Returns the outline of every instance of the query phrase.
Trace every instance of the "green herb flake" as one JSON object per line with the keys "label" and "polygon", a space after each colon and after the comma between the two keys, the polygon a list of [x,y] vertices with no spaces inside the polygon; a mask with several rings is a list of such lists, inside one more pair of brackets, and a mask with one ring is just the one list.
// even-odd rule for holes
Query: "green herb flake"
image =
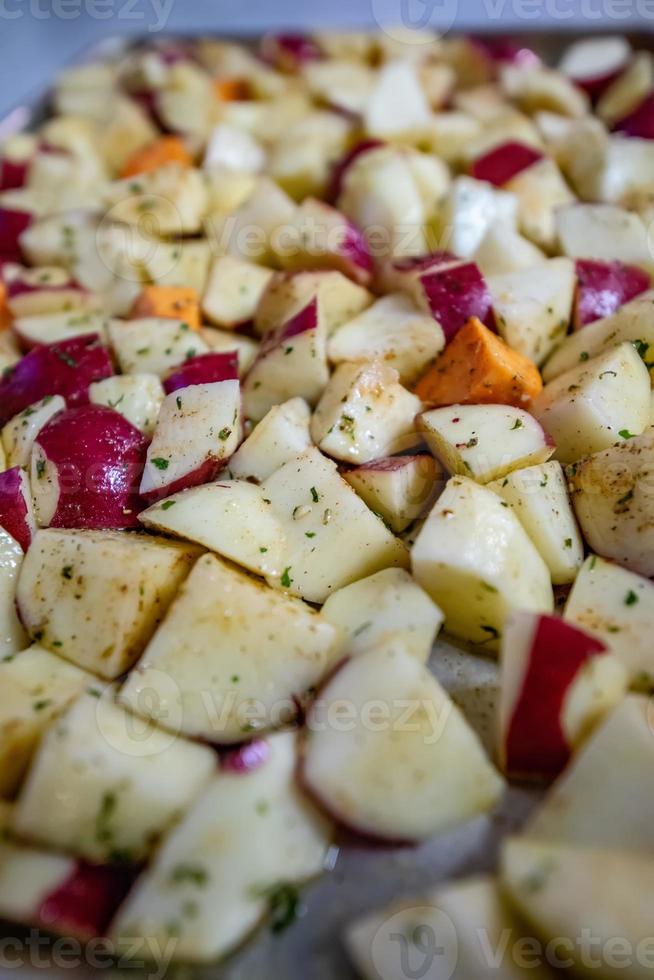
{"label": "green herb flake", "polygon": [[37,477],[39,480],[43,478],[46,468],[46,461],[43,459],[38,459],[36,465],[36,469]]}
{"label": "green herb flake", "polygon": [[564,542],[564,545],[566,549],[568,549],[572,548],[573,543],[573,539],[571,538],[566,538]]}
{"label": "green herb flake", "polygon": [[276,935],[283,933],[297,919],[300,909],[300,902],[298,890],[293,884],[284,883],[271,888],[266,895],[269,904],[270,926],[271,932]]}
{"label": "green herb flake", "polygon": [[168,469],[169,465],[169,461],[161,457],[156,457],[151,460],[152,464],[158,469],[162,471]]}
{"label": "green herb flake", "polygon": [[524,424],[522,420],[518,418],[518,419],[515,420],[514,424],[511,428],[511,432],[512,431],[522,428]]}
{"label": "green herb flake", "polygon": [[311,497],[314,502],[318,502],[320,498],[318,493],[315,487],[313,485],[310,489]]}
{"label": "green herb flake", "polygon": [[186,883],[194,885],[198,887],[204,887],[208,882],[209,876],[205,868],[199,865],[181,864],[173,868],[170,874],[170,881],[174,884]]}
{"label": "green herb flake", "polygon": [[73,577],[73,565],[67,565],[62,568],[61,574],[63,578],[70,581]]}
{"label": "green herb flake", "polygon": [[182,410],[182,400],[180,396],[177,396],[176,401],[176,403],[178,410]]}
{"label": "green herb flake", "polygon": [[624,600],[624,604],[627,606],[633,606],[639,602],[639,596],[633,590],[629,590]]}
{"label": "green herb flake", "polygon": [[33,709],[35,712],[39,712],[50,706],[52,702],[50,698],[36,701],[33,705]]}
{"label": "green herb flake", "polygon": [[583,351],[580,355],[580,361],[584,362],[588,360],[589,358],[589,354],[587,351]]}
{"label": "green herb flake", "polygon": [[174,500],[166,500],[161,504],[161,508],[164,512],[165,511],[169,509],[175,505],[176,501]]}
{"label": "green herb flake", "polygon": [[621,438],[626,439],[630,439],[635,437],[633,433],[632,433],[627,429],[623,429],[618,431]]}
{"label": "green herb flake", "polygon": [[284,571],[282,575],[280,580],[282,587],[287,588],[291,586],[293,580],[291,578],[289,574],[290,572],[291,566],[288,566]]}

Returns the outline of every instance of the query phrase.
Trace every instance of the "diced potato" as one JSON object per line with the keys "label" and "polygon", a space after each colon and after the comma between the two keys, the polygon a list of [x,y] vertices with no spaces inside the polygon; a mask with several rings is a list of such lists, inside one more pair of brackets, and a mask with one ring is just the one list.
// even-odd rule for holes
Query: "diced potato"
{"label": "diced potato", "polygon": [[279,728],[297,715],[299,701],[309,688],[316,686],[335,661],[337,629],[306,604],[260,583],[212,554],[200,559],[119,695],[121,702],[138,714],[167,726],[174,723],[185,734],[218,743],[238,743],[249,733]]}
{"label": "diced potato", "polygon": [[308,449],[312,444],[309,428],[311,414],[308,404],[301,398],[293,398],[286,402],[272,407],[230,459],[228,469],[230,474],[239,479],[257,482],[263,481],[282,465]]}
{"label": "diced potato", "polygon": [[439,240],[441,248],[445,248],[462,258],[470,258],[479,247],[488,229],[496,223],[506,223],[515,227],[517,219],[517,200],[514,195],[498,189],[484,181],[479,181],[467,176],[460,176],[454,180],[448,193],[441,204],[438,216],[438,227],[441,233]]}
{"label": "diced potato", "polygon": [[4,529],[0,527],[0,656],[4,657],[12,655],[25,648],[29,642],[25,631],[16,611],[15,600],[18,579],[23,560],[23,549]]}
{"label": "diced potato", "polygon": [[108,328],[110,342],[119,364],[121,371],[125,374],[153,374],[163,377],[170,369],[184,362],[188,358],[208,352],[209,348],[203,338],[189,327],[184,321],[158,317],[149,317],[125,321],[117,320],[111,321]]}
{"label": "diced potato", "polygon": [[445,629],[454,635],[493,651],[497,649],[507,615],[513,607],[542,612],[552,612],[553,596],[549,570],[513,512],[491,491],[466,478],[454,477],[449,482],[429,515],[412,549],[413,576],[445,613]]}
{"label": "diced potato", "polygon": [[343,363],[337,368],[325,389],[314,413],[311,424],[311,436],[323,452],[335,458],[349,462],[363,463],[411,448],[421,442],[415,428],[415,417],[422,407],[422,402],[399,384],[397,371],[379,361],[363,363]]}
{"label": "diced potato", "polygon": [[446,408],[438,408],[424,413],[419,417],[418,424],[430,449],[450,473],[469,476],[481,484],[498,479],[517,469],[544,462],[554,453],[554,446],[536,419],[523,409],[501,405],[453,405]]}
{"label": "diced potato", "polygon": [[184,286],[194,289],[200,296],[204,291],[208,275],[211,253],[209,241],[191,239],[170,243],[158,242],[155,249],[150,248],[142,261],[148,278],[160,286]]}
{"label": "diced potato", "polygon": [[187,962],[209,962],[237,947],[262,919],[285,885],[318,875],[326,862],[332,828],[298,790],[295,779],[296,755],[294,733],[288,732],[272,736],[261,746],[265,761],[251,772],[222,770],[212,781],[200,799],[166,841],[151,866],[137,884],[112,927],[111,937],[118,942],[142,935],[167,949],[172,922],[175,926],[174,957]]}
{"label": "diced potato", "polygon": [[15,466],[28,467],[31,456],[32,447],[39,432],[47,422],[66,407],[65,400],[59,395],[45,397],[34,405],[30,406],[6,423],[1,433],[2,443],[6,456],[7,469]]}
{"label": "diced potato", "polygon": [[199,552],[193,546],[140,535],[105,532],[45,529],[38,531],[23,564],[18,581],[16,598],[21,617],[32,638],[47,649],[105,678],[115,678],[129,669],[141,653]]}
{"label": "diced potato", "polygon": [[122,414],[129,422],[148,436],[152,436],[164,397],[164,392],[159,378],[153,374],[129,374],[125,375],[116,375],[90,385],[89,396],[92,403],[107,406]]}
{"label": "diced potato", "polygon": [[343,477],[373,511],[380,515],[394,533],[401,533],[416,519],[426,514],[444,486],[445,478],[444,471],[432,456],[425,453],[411,455],[387,457],[344,471]]}
{"label": "diced potato", "polygon": [[654,476],[654,427],[649,427],[641,436],[626,439],[613,447],[584,459],[568,468],[567,473],[571,489],[573,505],[583,533],[590,548],[600,556],[614,560],[632,571],[648,577],[654,576],[654,496],[652,492],[652,480]]}
{"label": "diced potato", "polygon": [[149,854],[157,840],[191,805],[215,770],[215,755],[209,748],[188,742],[152,726],[145,731],[136,729],[130,716],[111,699],[111,690],[99,698],[85,693],[46,733],[18,798],[12,821],[12,832],[26,839],[71,852],[93,861],[139,861]]}
{"label": "diced potato", "polygon": [[234,350],[238,353],[239,378],[243,378],[247,373],[257,357],[259,346],[257,342],[246,336],[230,330],[222,330],[211,327],[202,327],[200,333],[204,342],[211,352],[226,352]]}
{"label": "diced potato", "polygon": [[404,569],[390,568],[353,583],[331,594],[322,608],[322,615],[345,634],[344,653],[355,655],[379,645],[398,639],[409,653],[426,663],[431,653],[433,643],[443,621],[443,613]]}
{"label": "diced potato", "polygon": [[170,163],[151,172],[116,182],[109,186],[106,195],[106,204],[110,210],[111,219],[141,228],[148,227],[152,230],[150,237],[180,236],[186,234],[196,234],[201,232],[208,205],[208,199],[206,186],[199,171],[185,167],[177,163]]}
{"label": "diced potato", "polygon": [[573,582],[583,563],[584,557],[583,541],[569,499],[566,480],[560,462],[550,461],[542,464],[514,471],[505,477],[488,484],[488,488],[498,494],[513,510],[549,569],[554,584],[559,585]]}
{"label": "diced potato", "polygon": [[373,297],[365,288],[352,281],[340,272],[333,270],[310,271],[274,276],[263,293],[255,317],[255,329],[261,335],[265,335],[293,316],[316,296],[328,338],[343,324],[351,320],[372,303]]}
{"label": "diced potato", "polygon": [[388,567],[408,567],[408,554],[404,545],[388,531],[382,521],[372,513],[339,474],[335,463],[325,457],[314,447],[285,464],[261,484],[264,497],[270,499],[274,512],[282,522],[287,537],[288,565],[283,576],[270,583],[313,602],[324,602],[330,593],[361,578]]}
{"label": "diced potato", "polygon": [[227,329],[234,328],[253,319],[261,297],[273,276],[273,270],[232,256],[223,256],[215,259],[212,265],[202,302],[202,311],[210,323]]}
{"label": "diced potato", "polygon": [[94,680],[92,676],[38,646],[33,646],[18,655],[10,656],[0,661],[0,797],[5,798],[12,797],[20,786],[41,737],[56,716],[87,687],[92,686]]}
{"label": "diced potato", "polygon": [[648,371],[632,343],[624,343],[619,346],[583,363],[559,376],[547,384],[533,405],[533,413],[553,439],[556,446],[556,458],[565,463],[575,462],[585,455],[598,452],[625,438],[641,434],[649,424],[650,400],[650,380]]}
{"label": "diced potato", "polygon": [[654,270],[654,259],[649,248],[647,227],[639,216],[620,207],[608,204],[577,204],[561,208],[556,215],[557,233],[562,253],[573,258],[582,258],[612,261],[617,259],[625,263],[640,266],[652,274]]}
{"label": "diced potato", "polygon": [[620,659],[627,669],[632,686],[651,691],[654,687],[654,648],[652,644],[652,631],[654,627],[654,582],[595,555],[590,555],[580,570],[565,607],[564,618],[600,637]]}

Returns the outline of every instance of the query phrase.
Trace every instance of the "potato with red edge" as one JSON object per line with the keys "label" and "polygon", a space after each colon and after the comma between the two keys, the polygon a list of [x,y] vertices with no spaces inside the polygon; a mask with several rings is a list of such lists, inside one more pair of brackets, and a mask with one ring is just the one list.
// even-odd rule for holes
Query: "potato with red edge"
{"label": "potato with red edge", "polygon": [[30,164],[38,145],[38,136],[34,133],[18,132],[9,136],[3,141],[2,150],[2,157],[0,161],[0,191],[15,189],[25,186],[28,176]]}
{"label": "potato with red edge", "polygon": [[584,561],[584,544],[574,514],[568,492],[567,482],[560,462],[552,460],[541,464],[515,470],[503,478],[491,482],[486,486],[501,497],[514,512],[549,568],[553,583],[559,585],[569,584],[574,581]]}
{"label": "potato with red edge", "polygon": [[349,656],[355,656],[369,649],[396,642],[402,648],[425,664],[431,655],[433,644],[443,622],[443,613],[404,569],[389,568],[355,582],[331,594],[320,611],[323,616],[344,634],[343,651]]}
{"label": "potato with red edge", "polygon": [[575,580],[564,609],[564,618],[600,638],[614,653],[626,668],[632,687],[648,691],[654,689],[654,653],[651,642],[652,629],[654,622],[654,583],[642,576],[629,571],[614,562],[604,560],[595,554],[587,558]]}
{"label": "potato with red edge", "polygon": [[619,261],[639,267],[650,275],[654,274],[654,261],[648,243],[648,230],[640,216],[613,204],[577,204],[561,207],[556,214],[557,235],[562,253],[572,258],[583,258],[604,261]]}
{"label": "potato with red edge", "polygon": [[421,442],[414,425],[416,415],[422,408],[422,402],[399,384],[397,371],[379,361],[364,363],[342,363],[336,370],[325,388],[312,417],[311,426],[312,438],[322,451],[328,455],[347,462],[362,463],[409,449]]}
{"label": "potato with red edge", "polygon": [[274,263],[274,254],[271,243],[272,237],[278,227],[292,222],[296,211],[296,204],[270,177],[258,177],[254,187],[236,209],[227,212],[222,210],[210,211],[205,223],[205,232],[210,241],[216,243],[220,252],[265,266],[269,266]]}
{"label": "potato with red edge", "polygon": [[0,525],[21,547],[23,551],[27,551],[36,530],[36,524],[32,504],[32,497],[29,477],[19,466],[0,472]]}
{"label": "potato with red edge", "polygon": [[335,463],[313,447],[278,468],[261,485],[261,489],[284,528],[287,544],[288,564],[280,578],[269,579],[270,584],[313,602],[323,603],[331,592],[363,577],[389,567],[407,567],[409,558],[406,546],[388,530],[381,519],[371,511],[341,476]]}
{"label": "potato with red edge", "polygon": [[23,550],[16,540],[0,526],[0,655],[4,657],[11,656],[29,645],[29,640],[17,613],[15,601],[17,583],[23,560]]}
{"label": "potato with red edge", "polygon": [[[138,863],[151,853],[157,841],[190,806],[214,773],[216,765],[215,755],[210,748],[189,742],[153,726],[145,733],[134,728],[127,713],[115,702],[110,689],[98,698],[84,692],[49,728],[40,744],[17,800],[11,822],[12,832],[23,839],[69,852],[97,863],[115,860],[118,854],[125,863]],[[66,795],[54,792],[55,785],[66,785]]]}
{"label": "potato with red edge", "polygon": [[15,200],[20,191],[5,191],[0,194],[0,255],[6,260],[20,263],[22,259],[22,253],[20,243],[21,236],[30,226],[37,216],[27,197]]}
{"label": "potato with red edge", "polygon": [[90,403],[105,406],[119,413],[130,423],[148,437],[152,435],[164,397],[164,390],[158,377],[154,374],[143,373],[135,374],[117,375],[92,384],[89,388]]}
{"label": "potato with red edge", "polygon": [[77,337],[95,334],[105,343],[108,318],[97,310],[76,310],[21,317],[14,320],[12,328],[23,349],[29,350],[35,347],[54,343]]}
{"label": "potato with red edge", "polygon": [[635,53],[630,63],[621,74],[602,94],[597,104],[596,110],[597,114],[607,125],[611,126],[631,113],[651,91],[654,84],[654,60],[650,51],[643,50]]}
{"label": "potato with red edge", "polygon": [[540,612],[552,612],[554,602],[549,570],[515,515],[494,492],[464,477],[454,477],[448,483],[422,527],[411,552],[412,571],[416,580],[444,612],[446,631],[491,652],[497,650],[508,614],[514,607]]}
{"label": "potato with red edge", "polygon": [[99,691],[100,685],[93,676],[38,646],[34,645],[21,653],[19,657],[11,656],[0,661],[0,795],[3,799],[14,797],[27,771],[40,739],[55,717],[86,688],[94,687]]}
{"label": "potato with red edge", "polygon": [[299,202],[311,195],[322,196],[329,182],[333,162],[341,157],[346,149],[353,130],[353,119],[346,114],[335,111],[335,106],[310,110],[288,124],[282,133],[276,134],[272,142],[269,159],[269,174],[290,197]]}
{"label": "potato with red edge", "polygon": [[552,438],[556,446],[556,458],[563,463],[572,463],[584,456],[607,448],[622,439],[641,434],[649,424],[651,389],[649,373],[643,361],[631,343],[624,343],[564,373],[548,383],[533,404],[533,413]]}
{"label": "potato with red edge", "polygon": [[[512,836],[503,845],[501,868],[502,889],[521,919],[529,924],[540,940],[541,948],[566,950],[566,964],[570,964],[576,976],[593,977],[599,973],[608,979],[644,980],[650,967],[642,951],[648,947],[650,932],[649,898],[654,886],[654,863],[649,854],[635,854],[623,849],[608,849],[568,845],[564,842],[528,840]],[[590,957],[584,940],[579,948],[581,936],[591,936],[595,952]]]}
{"label": "potato with red edge", "polygon": [[445,408],[434,409],[419,416],[418,425],[431,451],[450,474],[468,476],[481,484],[501,478],[516,469],[545,462],[555,451],[554,444],[538,421],[523,409],[501,405],[453,405]]}
{"label": "potato with red edge", "polygon": [[558,70],[587,92],[591,98],[596,98],[627,70],[632,58],[632,50],[628,40],[621,35],[582,39],[567,46],[559,63]]}
{"label": "potato with red edge", "polygon": [[61,412],[42,426],[32,446],[30,469],[35,510],[39,526],[97,529],[95,530],[138,527],[138,511],[143,508],[137,492],[146,457],[147,438],[118,412],[101,405],[86,405]]}
{"label": "potato with red edge", "polygon": [[241,440],[241,400],[238,380],[228,380],[205,384],[194,384],[168,394],[163,402],[147,455],[139,492],[147,501],[152,502],[177,492],[212,480],[229,459]]}
{"label": "potato with red edge", "polygon": [[257,341],[248,336],[229,330],[222,330],[212,327],[201,327],[199,333],[209,351],[222,353],[235,352],[238,356],[238,370],[240,378],[244,378],[255,360],[259,349]]}
{"label": "potato with red edge", "polygon": [[651,363],[654,358],[654,324],[651,313],[654,306],[654,290],[649,290],[627,303],[614,313],[590,324],[568,336],[543,366],[543,377],[546,383],[607,350],[625,342],[631,342],[636,348],[642,359],[651,370]]}
{"label": "potato with red edge", "polygon": [[292,220],[278,228],[272,236],[272,245],[276,260],[283,268],[291,270],[335,269],[364,287],[370,284],[373,272],[373,263],[366,239],[358,227],[343,214],[323,202],[313,198],[306,198],[296,211]]}
{"label": "potato with red edge", "polygon": [[245,416],[256,421],[260,421],[272,407],[293,397],[302,397],[312,405],[316,404],[329,379],[326,350],[326,329],[318,300],[315,296],[307,305],[265,338],[259,350],[256,360],[243,382],[243,405]]}
{"label": "potato with red edge", "polygon": [[273,406],[239,447],[229,461],[228,471],[232,476],[242,480],[258,483],[264,480],[282,465],[308,449],[313,444],[310,433],[310,424],[311,412],[306,402],[300,397],[290,399],[282,404]]}
{"label": "potato with red edge", "polygon": [[576,284],[574,263],[568,258],[553,258],[526,270],[488,277],[487,282],[492,299],[495,321],[499,334],[512,349],[529,358],[537,365],[541,365],[557,346],[564,341],[569,327]]}
{"label": "potato with red edge", "polygon": [[49,266],[32,269],[15,266],[2,269],[2,278],[5,282],[7,293],[7,303],[12,315],[16,319],[39,317],[51,314],[76,311],[81,314],[97,308],[99,304],[99,298],[79,285],[65,268]]}
{"label": "potato with red edge", "polygon": [[567,474],[576,515],[588,545],[598,555],[615,561],[632,571],[648,577],[654,576],[654,501],[651,486],[654,469],[654,427],[649,426],[639,437],[627,438],[605,450],[591,455],[568,467]]}
{"label": "potato with red edge", "polygon": [[367,289],[357,284],[341,273],[333,270],[319,270],[275,274],[263,293],[254,318],[254,329],[260,335],[266,335],[277,328],[297,313],[314,299],[318,302],[321,317],[324,321],[327,335],[331,336],[335,330],[367,308],[373,301],[373,296]]}
{"label": "potato with red edge", "polygon": [[186,359],[181,365],[171,370],[163,379],[163,387],[166,395],[191,385],[209,384],[222,381],[238,380],[239,375],[237,350],[221,352],[213,352]]}
{"label": "potato with red edge", "polygon": [[584,116],[589,108],[589,97],[570,80],[556,70],[541,65],[525,66],[508,65],[502,69],[500,77],[502,90],[508,98],[514,100],[526,112],[532,113],[539,110],[549,110],[573,118]]}
{"label": "potato with red edge", "polygon": [[[268,586],[215,555],[209,553],[199,559],[119,695],[119,701],[136,714],[155,721],[178,732],[218,744],[242,743],[244,735],[280,728],[297,717],[302,699],[310,688],[316,687],[341,656],[337,629],[307,604]],[[147,692],[156,692],[154,700]]]}
{"label": "potato with red edge", "polygon": [[333,333],[327,345],[327,354],[332,364],[340,364],[344,361],[372,361],[378,359],[399,372],[401,382],[405,385],[414,384],[445,345],[445,339],[440,324],[430,315],[418,309],[407,295],[394,293],[378,300],[357,316],[345,323]]}
{"label": "potato with red edge", "polygon": [[373,511],[381,516],[394,533],[401,533],[416,519],[426,514],[445,484],[444,471],[432,456],[422,453],[413,455],[395,456],[377,459],[343,472],[343,477]]}
{"label": "potato with red edge", "polygon": [[109,341],[123,374],[139,374],[146,373],[155,374],[161,378],[173,368],[178,366],[186,360],[207,353],[209,349],[207,344],[197,331],[192,331],[184,321],[167,318],[149,317],[130,320],[110,320],[108,327]]}
{"label": "potato with red edge", "polygon": [[578,330],[590,323],[610,316],[627,303],[650,288],[651,278],[646,272],[635,266],[630,266],[620,262],[603,262],[595,260],[577,259],[575,263],[577,278],[574,313],[574,329]]}
{"label": "potato with red edge", "polygon": [[254,317],[262,295],[274,275],[273,270],[233,256],[226,255],[215,258],[211,267],[201,304],[202,312],[209,322],[225,329],[234,329],[250,322]]}
{"label": "potato with red edge", "polygon": [[35,348],[0,378],[0,424],[4,425],[20,412],[49,395],[62,395],[69,407],[86,404],[89,398],[88,391],[90,384],[114,374],[106,348],[100,345],[95,334],[79,337]]}
{"label": "potato with red edge", "polygon": [[586,848],[619,848],[639,852],[651,852],[654,839],[654,806],[649,779],[654,756],[651,728],[651,702],[646,696],[630,694],[614,707],[602,724],[593,731],[527,821],[523,832],[529,839],[565,843]]}
{"label": "potato with red edge", "polygon": [[623,666],[602,641],[581,629],[556,617],[516,611],[511,615],[504,632],[500,653],[501,675],[501,693],[499,711],[499,752],[503,770],[515,776],[530,779],[551,779],[561,772],[580,743],[626,693],[627,673]]}
{"label": "potato with red edge", "polygon": [[[275,924],[278,910],[274,897],[294,895],[293,885],[320,874],[326,866],[333,833],[332,824],[321,815],[301,791],[296,782],[297,736],[292,732],[283,732],[249,743],[226,758],[220,771],[177,827],[169,834],[146,873],[141,877],[111,926],[110,938],[120,949],[136,935],[148,936],[157,948],[171,949],[172,955],[184,962],[208,963],[238,947],[272,908]],[[179,923],[172,947],[168,947],[171,922]],[[189,902],[195,913],[188,915]]]}
{"label": "potato with red edge", "polygon": [[148,221],[159,237],[190,235],[199,233],[202,229],[208,206],[208,193],[200,171],[176,163],[169,163],[150,172],[114,182],[108,185],[103,196],[105,206],[110,210],[113,221],[141,227]]}
{"label": "potato with red edge", "polygon": [[[173,542],[157,537],[106,531],[66,530],[46,529],[38,531],[17,576],[16,603],[23,623],[35,642],[81,667],[108,679],[113,679],[128,670],[140,655],[199,553],[199,549],[190,544]],[[12,575],[16,577],[18,567],[14,561]]]}
{"label": "potato with red edge", "polygon": [[0,846],[0,913],[5,920],[85,942],[105,935],[110,922],[131,887],[134,877],[134,870],[117,865],[93,865],[64,854],[34,848],[5,840]]}
{"label": "potato with red edge", "polygon": [[[502,794],[503,782],[489,762],[473,730],[428,669],[417,658],[399,650],[372,650],[345,661],[323,688],[309,710],[306,721],[307,730],[301,767],[301,781],[322,808],[347,828],[371,838],[394,842],[419,842],[492,809]],[[330,707],[343,702],[353,706],[347,725],[329,724]],[[403,725],[402,713],[410,703],[413,716]],[[376,724],[369,724],[371,703],[376,706]],[[379,724],[380,713],[386,723]]]}

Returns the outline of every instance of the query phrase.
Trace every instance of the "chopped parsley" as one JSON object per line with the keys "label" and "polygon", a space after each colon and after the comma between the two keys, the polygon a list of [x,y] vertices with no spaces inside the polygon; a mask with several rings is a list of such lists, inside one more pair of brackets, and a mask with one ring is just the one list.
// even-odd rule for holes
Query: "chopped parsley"
{"label": "chopped parsley", "polygon": [[314,502],[318,502],[320,498],[318,493],[315,487],[313,485],[310,489],[310,491],[311,495]]}
{"label": "chopped parsley", "polygon": [[639,602],[639,596],[633,590],[629,590],[624,600],[624,604],[627,606],[633,606]]}
{"label": "chopped parsley", "polygon": [[198,887],[203,887],[208,883],[209,876],[206,870],[200,865],[180,864],[173,868],[170,875],[170,881],[175,884],[184,883],[192,884]]}
{"label": "chopped parsley", "polygon": [[623,429],[618,431],[621,438],[625,439],[629,439],[634,438],[634,434],[632,433],[627,429]]}
{"label": "chopped parsley", "polygon": [[524,424],[521,419],[516,419],[514,423],[515,424],[511,427],[511,431],[513,431],[522,428]]}
{"label": "chopped parsley", "polygon": [[165,511],[169,509],[175,505],[176,501],[174,500],[165,500],[161,505],[161,509]]}
{"label": "chopped parsley", "polygon": [[159,470],[164,470],[168,469],[169,465],[169,461],[161,457],[156,457],[151,460],[152,464]]}
{"label": "chopped parsley", "polygon": [[293,580],[291,578],[289,574],[291,567],[292,566],[288,566],[284,571],[282,575],[280,580],[281,584],[284,588],[289,588],[291,585]]}
{"label": "chopped parsley", "polygon": [[221,441],[227,440],[231,434],[232,429],[228,427],[224,427],[219,431],[218,436]]}
{"label": "chopped parsley", "polygon": [[67,580],[71,580],[73,576],[73,565],[67,565],[62,568],[62,577]]}

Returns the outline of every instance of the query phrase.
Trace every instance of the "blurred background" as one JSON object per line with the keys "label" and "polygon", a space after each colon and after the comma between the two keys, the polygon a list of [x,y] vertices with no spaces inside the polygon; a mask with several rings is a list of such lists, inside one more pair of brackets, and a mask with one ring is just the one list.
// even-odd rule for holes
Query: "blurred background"
{"label": "blurred background", "polygon": [[0,0],[0,116],[22,99],[45,85],[55,70],[92,43],[116,34],[149,34],[178,31],[199,32],[203,30],[256,33],[266,29],[283,27],[299,29],[318,25],[340,27],[374,27],[380,24],[403,24],[416,27],[429,25],[440,30],[516,31],[555,30],[588,32],[602,30],[618,33],[630,30],[654,31],[654,0],[310,0],[127,0]]}

